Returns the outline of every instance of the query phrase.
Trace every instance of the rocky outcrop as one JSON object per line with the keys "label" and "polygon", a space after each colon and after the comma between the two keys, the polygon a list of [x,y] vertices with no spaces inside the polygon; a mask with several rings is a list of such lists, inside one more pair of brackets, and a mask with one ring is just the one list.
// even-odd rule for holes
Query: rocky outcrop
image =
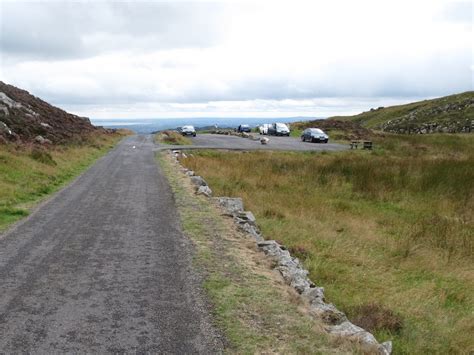
{"label": "rocky outcrop", "polygon": [[469,133],[474,132],[474,97],[470,98],[466,98],[458,102],[452,102],[443,104],[433,107],[422,107],[415,109],[404,115],[388,121],[378,126],[382,131],[401,134],[419,134],[442,133]]}
{"label": "rocky outcrop", "polygon": [[0,135],[7,140],[20,140],[24,142],[41,143],[35,138],[40,136],[45,140],[54,143],[66,143],[76,140],[80,141],[84,137],[100,129],[93,126],[88,119],[71,114],[49,104],[25,91],[4,83],[0,81],[0,121],[6,125],[13,134],[9,134],[4,130],[0,130]]}
{"label": "rocky outcrop", "polygon": [[37,143],[44,145],[45,144],[52,144],[52,142],[50,140],[43,137],[39,135],[36,137],[35,137],[34,141]]}

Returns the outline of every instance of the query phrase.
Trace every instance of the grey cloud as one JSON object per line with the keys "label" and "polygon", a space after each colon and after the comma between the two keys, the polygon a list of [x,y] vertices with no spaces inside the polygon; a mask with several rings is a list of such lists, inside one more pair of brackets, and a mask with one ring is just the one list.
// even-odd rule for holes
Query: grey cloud
{"label": "grey cloud", "polygon": [[238,101],[259,99],[263,100],[308,99],[326,97],[422,97],[441,96],[463,91],[472,90],[472,72],[470,68],[470,52],[459,50],[437,57],[423,58],[415,62],[396,62],[377,67],[372,63],[354,63],[348,62],[334,63],[320,73],[310,73],[303,77],[295,77],[290,74],[270,77],[252,77],[242,78],[217,89],[205,81],[195,83],[169,93],[163,90],[158,84],[151,82],[144,83],[136,87],[130,85],[126,77],[117,79],[112,83],[102,79],[100,89],[92,92],[84,90],[68,91],[63,88],[56,88],[45,87],[40,81],[35,89],[35,93],[55,103],[64,105],[93,104],[111,105],[133,103],[164,103],[168,102],[185,103],[204,103],[212,101]]}
{"label": "grey cloud", "polygon": [[204,47],[211,46],[219,42],[221,32],[217,29],[226,25],[219,22],[225,7],[218,4],[198,3],[108,2],[0,2],[1,25],[0,30],[0,47],[3,53],[20,59],[83,58],[113,50],[128,49],[147,50],[192,47]]}
{"label": "grey cloud", "polygon": [[473,20],[473,2],[469,0],[467,1],[461,0],[459,1],[455,1],[448,4],[444,7],[441,17],[447,21],[451,22],[467,24],[472,26]]}

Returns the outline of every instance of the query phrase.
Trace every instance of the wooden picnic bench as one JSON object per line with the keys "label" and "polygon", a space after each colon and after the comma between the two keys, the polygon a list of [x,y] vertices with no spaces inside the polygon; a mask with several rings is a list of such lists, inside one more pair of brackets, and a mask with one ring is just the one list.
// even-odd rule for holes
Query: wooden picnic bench
{"label": "wooden picnic bench", "polygon": [[372,150],[372,146],[373,147],[372,141],[362,141],[364,142],[356,141],[351,141],[350,145],[350,149],[358,149],[358,147],[362,142],[362,149]]}
{"label": "wooden picnic bench", "polygon": [[372,150],[372,142],[370,141],[364,141],[363,144],[363,149]]}
{"label": "wooden picnic bench", "polygon": [[350,144],[351,149],[357,149],[359,144],[361,143],[358,141],[352,141]]}

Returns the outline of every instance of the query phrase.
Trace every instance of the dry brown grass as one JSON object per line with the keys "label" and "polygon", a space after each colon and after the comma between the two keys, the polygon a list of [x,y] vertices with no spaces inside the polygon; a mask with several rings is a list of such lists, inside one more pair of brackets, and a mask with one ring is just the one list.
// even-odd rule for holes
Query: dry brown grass
{"label": "dry brown grass", "polygon": [[190,182],[164,153],[160,158],[161,165],[167,176],[174,191],[176,202],[181,218],[183,230],[196,246],[195,264],[205,276],[204,286],[213,304],[214,314],[219,326],[224,332],[229,343],[226,353],[246,354],[333,353],[341,354],[354,352],[354,345],[337,339],[331,339],[320,324],[316,322],[310,317],[302,300],[296,292],[285,284],[280,274],[272,269],[272,262],[263,255],[256,247],[255,240],[237,230],[232,218],[222,215],[223,211],[204,197],[196,196]]}
{"label": "dry brown grass", "polygon": [[[350,152],[330,154],[282,153],[270,152],[240,153],[206,152],[195,153],[182,163],[206,178],[216,195],[237,196],[243,197],[246,207],[254,212],[265,235],[270,238],[279,240],[302,258],[314,281],[325,288],[329,300],[348,312],[356,306],[375,304],[403,319],[400,329],[395,331],[390,327],[377,327],[376,336],[381,340],[393,337],[396,353],[454,353],[474,349],[474,341],[470,335],[474,330],[474,267],[474,219],[474,136],[447,136],[437,139],[433,137],[388,138],[383,146],[373,152]],[[425,147],[421,152],[419,144]]]}
{"label": "dry brown grass", "polygon": [[179,133],[175,131],[166,130],[168,131],[163,131],[156,134],[155,137],[155,141],[159,143],[161,143],[173,145],[191,145],[192,141],[188,138],[183,136]]}

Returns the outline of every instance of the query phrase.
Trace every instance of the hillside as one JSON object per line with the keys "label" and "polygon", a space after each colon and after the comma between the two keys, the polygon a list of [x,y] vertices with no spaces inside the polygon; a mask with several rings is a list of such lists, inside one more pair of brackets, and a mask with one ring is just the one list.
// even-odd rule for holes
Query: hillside
{"label": "hillside", "polygon": [[470,91],[464,93],[402,105],[387,107],[381,107],[353,116],[345,116],[331,117],[330,120],[347,121],[351,121],[359,124],[364,127],[394,133],[422,134],[431,133],[462,133],[474,131],[474,91]]}
{"label": "hillside", "polygon": [[68,113],[63,110],[53,106],[26,91],[4,83],[0,81],[0,141],[13,141],[46,143],[64,143],[72,141],[80,141],[85,136],[92,132],[100,130],[91,124],[88,118],[81,117]]}

